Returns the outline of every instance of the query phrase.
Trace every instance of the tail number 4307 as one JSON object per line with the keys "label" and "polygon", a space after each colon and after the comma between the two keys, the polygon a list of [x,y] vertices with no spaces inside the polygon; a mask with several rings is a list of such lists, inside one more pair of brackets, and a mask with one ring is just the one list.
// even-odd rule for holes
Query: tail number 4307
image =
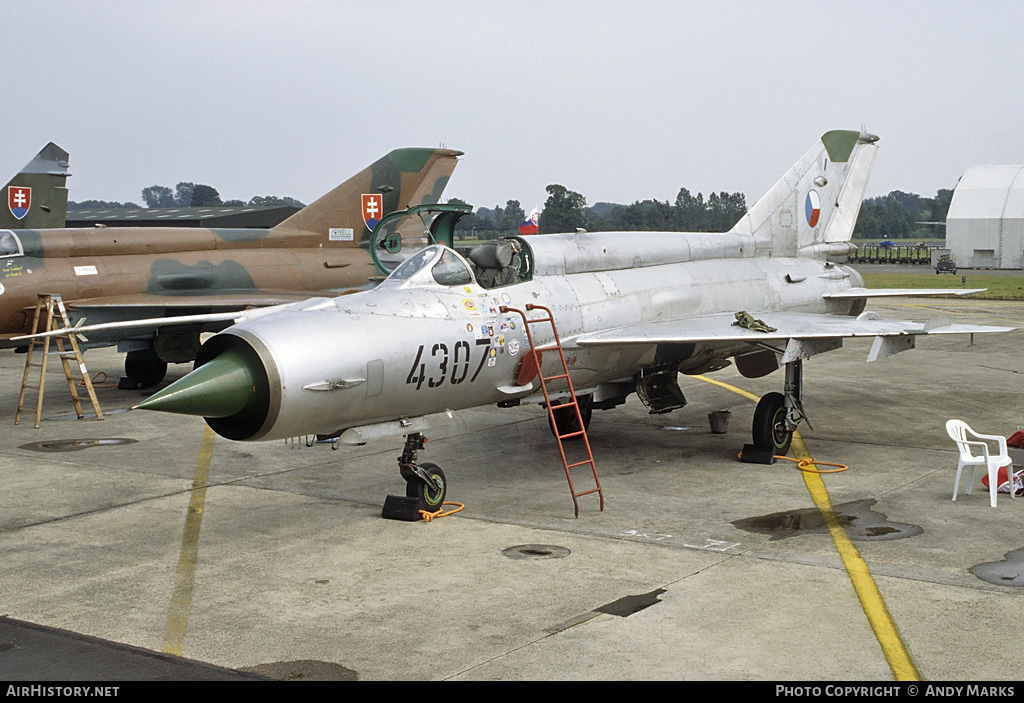
{"label": "tail number 4307", "polygon": [[[440,386],[447,381],[456,385],[464,382],[469,374],[471,351],[469,341],[461,340],[455,343],[452,350],[444,343],[435,343],[430,348],[428,359],[433,367],[428,377],[426,370],[427,360],[423,360],[427,345],[420,345],[406,381],[407,384],[414,384],[419,391],[425,381],[430,389]],[[475,381],[489,355],[490,339],[476,339],[476,344],[481,350],[480,358],[469,382]]]}

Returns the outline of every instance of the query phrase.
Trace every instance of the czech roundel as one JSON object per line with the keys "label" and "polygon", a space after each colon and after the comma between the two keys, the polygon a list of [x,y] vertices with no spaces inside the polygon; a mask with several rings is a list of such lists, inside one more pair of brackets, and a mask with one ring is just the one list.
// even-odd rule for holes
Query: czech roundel
{"label": "czech roundel", "polygon": [[816,227],[820,216],[820,198],[816,191],[810,190],[806,198],[805,205],[805,212],[808,223],[810,227]]}
{"label": "czech roundel", "polygon": [[9,208],[15,218],[19,220],[23,219],[27,214],[29,210],[31,202],[31,188],[18,186],[9,186],[8,191],[8,202]]}
{"label": "czech roundel", "polygon": [[362,209],[364,221],[368,229],[372,231],[381,220],[383,208],[383,196],[380,194],[362,194]]}

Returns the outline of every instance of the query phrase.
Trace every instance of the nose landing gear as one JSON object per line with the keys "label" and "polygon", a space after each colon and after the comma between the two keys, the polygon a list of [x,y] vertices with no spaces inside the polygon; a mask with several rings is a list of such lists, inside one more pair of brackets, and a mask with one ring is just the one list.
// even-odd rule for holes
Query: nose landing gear
{"label": "nose landing gear", "polygon": [[406,436],[403,451],[398,460],[400,474],[406,482],[406,496],[388,495],[382,510],[382,518],[413,521],[422,519],[421,510],[431,513],[439,511],[446,497],[447,485],[444,472],[435,464],[427,462],[420,464],[416,462],[418,451],[424,448],[427,439],[417,432]]}

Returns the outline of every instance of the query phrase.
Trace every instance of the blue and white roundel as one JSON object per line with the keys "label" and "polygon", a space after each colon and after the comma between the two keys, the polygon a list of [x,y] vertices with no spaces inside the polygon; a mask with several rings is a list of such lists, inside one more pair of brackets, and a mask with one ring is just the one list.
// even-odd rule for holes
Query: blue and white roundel
{"label": "blue and white roundel", "polygon": [[816,191],[810,190],[806,198],[805,205],[805,213],[807,221],[810,227],[816,227],[820,216],[820,198]]}

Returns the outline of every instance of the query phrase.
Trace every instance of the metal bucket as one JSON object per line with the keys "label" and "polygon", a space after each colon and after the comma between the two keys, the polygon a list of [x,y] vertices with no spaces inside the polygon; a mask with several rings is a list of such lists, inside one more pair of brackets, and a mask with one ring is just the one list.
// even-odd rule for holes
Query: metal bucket
{"label": "metal bucket", "polygon": [[727,432],[728,427],[731,415],[731,411],[727,410],[712,411],[708,415],[712,434],[723,434]]}

